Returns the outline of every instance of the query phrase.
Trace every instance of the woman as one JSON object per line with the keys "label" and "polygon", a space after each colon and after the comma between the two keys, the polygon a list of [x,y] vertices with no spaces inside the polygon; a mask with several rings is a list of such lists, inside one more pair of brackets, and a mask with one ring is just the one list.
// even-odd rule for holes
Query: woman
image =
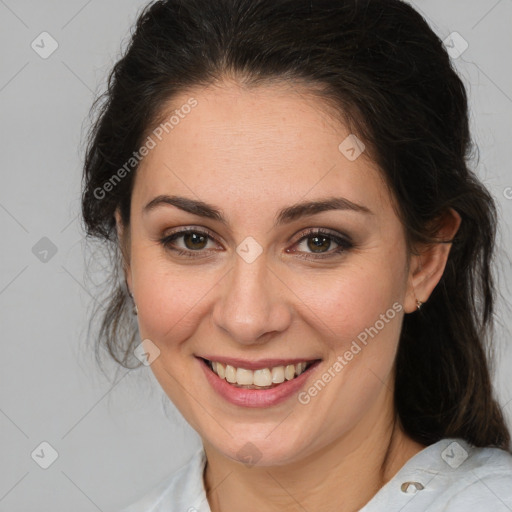
{"label": "woman", "polygon": [[90,138],[84,172],[83,216],[89,233],[114,247],[114,290],[103,316],[99,339],[121,365],[128,367],[137,359],[150,366],[165,392],[202,439],[202,447],[188,463],[127,511],[307,510],[311,511],[480,510],[484,504],[498,510],[512,510],[512,461],[509,432],[493,393],[486,357],[495,295],[491,265],[496,221],[494,202],[465,161],[470,147],[466,93],[440,40],[411,6],[398,0],[171,0],[152,3],[142,13],[126,54],[116,65]]}

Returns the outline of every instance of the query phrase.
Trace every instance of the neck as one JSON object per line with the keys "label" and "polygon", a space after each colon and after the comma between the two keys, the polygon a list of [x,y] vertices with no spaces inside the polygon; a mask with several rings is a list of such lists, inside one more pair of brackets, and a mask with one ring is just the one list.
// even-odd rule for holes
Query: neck
{"label": "neck", "polygon": [[364,506],[386,482],[390,480],[409,459],[425,447],[409,438],[403,431],[392,408],[392,396],[387,392],[387,398],[376,404],[375,410],[354,428],[313,454],[307,456],[296,463],[276,466],[247,466],[224,456],[211,445],[204,442],[207,463],[204,474],[205,489],[212,512],[221,512],[238,509],[247,509],[247,504],[251,503],[251,510],[280,511],[295,511],[299,508],[312,512],[321,511],[353,512]]}

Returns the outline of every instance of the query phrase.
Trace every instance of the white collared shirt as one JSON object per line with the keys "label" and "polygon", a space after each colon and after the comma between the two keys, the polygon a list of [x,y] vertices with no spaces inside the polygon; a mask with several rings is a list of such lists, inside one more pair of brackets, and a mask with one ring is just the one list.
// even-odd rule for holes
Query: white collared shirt
{"label": "white collared shirt", "polygon": [[[387,482],[359,512],[512,512],[512,455],[504,450],[493,448],[477,448],[458,438],[445,438],[423,449],[406,462],[391,480]],[[203,475],[206,459],[202,446],[194,454],[188,463],[161,482],[150,492],[136,503],[122,510],[122,512],[211,512],[207,499],[203,481]]]}

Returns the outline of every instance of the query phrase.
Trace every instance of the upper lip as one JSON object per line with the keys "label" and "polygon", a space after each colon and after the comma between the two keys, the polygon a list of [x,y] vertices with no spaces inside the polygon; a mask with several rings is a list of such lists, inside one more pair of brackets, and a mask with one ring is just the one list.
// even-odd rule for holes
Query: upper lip
{"label": "upper lip", "polygon": [[199,356],[200,357],[212,361],[218,362],[238,368],[242,368],[252,370],[282,366],[304,362],[311,363],[318,360],[318,358],[288,358],[284,359],[272,358],[267,358],[255,360],[249,360],[238,358],[230,358],[221,356],[209,355]]}

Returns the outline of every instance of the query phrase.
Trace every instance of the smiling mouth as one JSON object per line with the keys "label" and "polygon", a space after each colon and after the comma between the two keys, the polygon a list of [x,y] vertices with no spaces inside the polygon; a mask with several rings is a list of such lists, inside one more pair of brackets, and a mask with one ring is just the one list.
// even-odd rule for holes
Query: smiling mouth
{"label": "smiling mouth", "polygon": [[212,372],[216,374],[220,379],[224,380],[231,385],[238,388],[264,390],[265,389],[271,389],[296,378],[300,375],[306,372],[314,365],[320,361],[319,359],[311,361],[305,361],[293,364],[283,365],[252,370],[233,366],[219,362],[201,358],[205,362]]}

